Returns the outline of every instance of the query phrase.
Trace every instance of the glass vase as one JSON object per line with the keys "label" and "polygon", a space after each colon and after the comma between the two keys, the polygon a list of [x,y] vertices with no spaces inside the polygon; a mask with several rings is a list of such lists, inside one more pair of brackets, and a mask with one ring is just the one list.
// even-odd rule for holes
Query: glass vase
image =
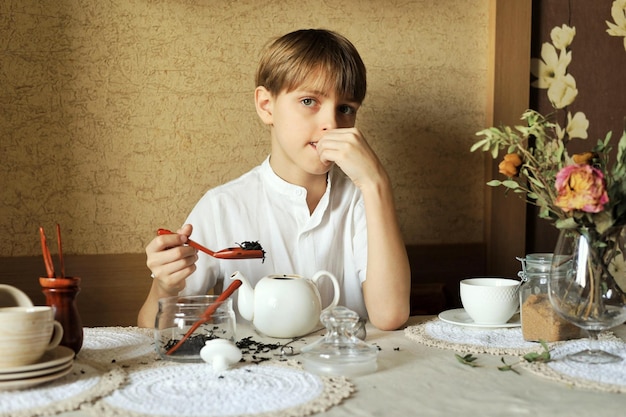
{"label": "glass vase", "polygon": [[595,228],[566,229],[561,231],[554,252],[548,285],[550,301],[559,315],[587,332],[590,340],[590,347],[580,352],[569,355],[567,359],[588,363],[607,363],[619,361],[620,357],[596,348],[598,334],[602,331],[612,328],[626,321],[626,296],[617,284],[614,275],[618,273],[624,273],[624,244],[626,240],[626,227],[613,227],[601,233]]}

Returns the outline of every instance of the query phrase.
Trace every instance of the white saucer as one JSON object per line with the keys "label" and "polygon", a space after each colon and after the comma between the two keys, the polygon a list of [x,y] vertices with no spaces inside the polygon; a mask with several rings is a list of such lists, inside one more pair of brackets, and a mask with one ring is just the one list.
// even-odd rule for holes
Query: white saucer
{"label": "white saucer", "polygon": [[60,371],[54,372],[49,374],[31,378],[9,380],[7,381],[0,381],[0,391],[20,389],[31,387],[42,384],[46,382],[52,381],[60,378],[70,373],[73,368],[73,363],[68,363],[65,368],[61,369]]}
{"label": "white saucer", "polygon": [[444,311],[440,313],[438,316],[440,320],[452,324],[469,327],[488,328],[507,328],[520,327],[521,323],[519,314],[514,314],[512,318],[507,323],[501,324],[481,324],[475,323],[463,308]]}
{"label": "white saucer", "polygon": [[47,375],[55,373],[65,369],[73,365],[73,360],[70,360],[59,365],[57,365],[47,368],[34,370],[30,371],[10,373],[4,373],[0,374],[0,381],[16,380],[20,379],[24,379]]}
{"label": "white saucer", "polygon": [[74,351],[64,346],[58,346],[53,349],[44,353],[44,354],[36,363],[28,365],[4,368],[0,368],[0,374],[13,374],[21,372],[26,372],[45,369],[69,362],[74,359]]}

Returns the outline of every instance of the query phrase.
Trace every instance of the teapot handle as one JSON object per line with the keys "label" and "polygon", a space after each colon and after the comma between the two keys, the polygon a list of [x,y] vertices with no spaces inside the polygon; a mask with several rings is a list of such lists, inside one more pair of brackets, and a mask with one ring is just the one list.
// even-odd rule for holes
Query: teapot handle
{"label": "teapot handle", "polygon": [[17,304],[17,306],[28,307],[34,306],[29,297],[23,292],[17,288],[13,286],[4,284],[0,284],[0,293],[6,293],[10,295],[14,300]]}
{"label": "teapot handle", "polygon": [[337,306],[339,301],[340,295],[340,289],[338,281],[336,277],[331,273],[325,270],[321,270],[316,273],[310,280],[315,283],[316,286],[318,286],[317,282],[320,278],[325,276],[331,279],[333,286],[334,290],[334,294],[332,302],[325,308],[321,311],[323,312]]}

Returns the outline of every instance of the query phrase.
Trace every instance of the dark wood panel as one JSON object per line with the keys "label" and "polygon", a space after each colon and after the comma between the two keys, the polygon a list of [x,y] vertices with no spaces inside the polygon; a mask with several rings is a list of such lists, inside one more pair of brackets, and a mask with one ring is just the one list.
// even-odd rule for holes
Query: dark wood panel
{"label": "dark wood panel", "polygon": [[[118,325],[122,326],[135,325],[138,311],[149,290],[151,283],[150,272],[146,266],[144,254],[110,254],[106,255],[94,255],[66,256],[66,274],[81,277],[81,290],[77,297],[77,304],[84,327]],[[8,284],[18,287],[28,295],[35,304],[42,305],[46,303],[37,279],[45,273],[42,257],[13,257],[11,258],[0,258],[0,283]]]}
{"label": "dark wood panel", "polygon": [[[81,291],[77,298],[77,304],[84,326],[127,326],[136,324],[136,316],[149,290],[151,283],[150,272],[145,265],[145,254],[111,254],[107,255],[66,256],[66,270],[68,274],[81,277]],[[408,245],[407,251],[411,265],[412,283],[411,305],[413,314],[436,314],[446,309],[460,306],[458,291],[459,281],[465,277],[485,274],[485,244],[459,244],[457,245]],[[26,293],[35,304],[42,305],[46,303],[37,279],[44,273],[43,260],[38,257],[25,257],[0,258],[0,283],[16,286]],[[0,305],[8,305],[8,300],[0,299]]]}
{"label": "dark wood panel", "polygon": [[[530,55],[531,21],[532,4],[530,0],[490,0],[490,34],[488,102],[488,126],[512,125],[519,124],[520,115],[528,108]],[[526,206],[523,200],[512,193],[506,194],[501,187],[485,187],[485,240],[487,244],[487,271],[493,275],[513,275],[518,267],[517,256],[523,256],[525,249],[525,220]],[[485,153],[485,182],[499,177],[498,168],[499,158],[493,159]]]}
{"label": "dark wood panel", "polygon": [[446,309],[461,307],[459,292],[459,283],[461,279],[471,276],[480,276],[486,274],[486,248],[484,243],[471,243],[469,244],[426,245],[407,245],[407,252],[411,267],[412,284],[411,305],[412,315],[419,314],[437,314]]}
{"label": "dark wood panel", "polygon": [[[608,132],[612,130],[613,148],[611,160],[615,158],[617,151],[617,142],[625,127],[626,92],[626,78],[624,72],[626,61],[622,38],[608,35],[605,31],[608,27],[606,21],[614,22],[610,15],[612,0],[533,0],[531,57],[540,57],[543,43],[551,41],[551,32],[554,27],[566,24],[576,29],[576,34],[569,49],[572,54],[572,60],[567,70],[575,78],[578,94],[575,100],[567,109],[573,114],[579,111],[583,112],[590,121],[587,140],[576,139],[568,144],[569,154],[587,151],[596,144],[598,139],[603,139]],[[554,225],[543,219],[539,219],[537,209],[532,205],[527,222],[527,243],[525,253],[553,252],[558,236],[558,231]],[[551,114],[554,110],[544,89],[530,88],[530,107],[539,111],[543,114]],[[565,118],[565,113],[561,113],[557,121],[562,124]]]}

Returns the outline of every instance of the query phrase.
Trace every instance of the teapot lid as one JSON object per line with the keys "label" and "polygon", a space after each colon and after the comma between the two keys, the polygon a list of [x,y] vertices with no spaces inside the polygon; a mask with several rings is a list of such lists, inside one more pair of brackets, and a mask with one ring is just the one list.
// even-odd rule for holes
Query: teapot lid
{"label": "teapot lid", "polygon": [[305,370],[322,375],[343,376],[356,376],[374,372],[377,368],[378,349],[374,346],[368,344],[358,338],[357,333],[359,329],[359,317],[357,313],[343,306],[338,306],[324,311],[319,318],[328,330],[323,338],[310,345],[301,348],[303,366]]}

